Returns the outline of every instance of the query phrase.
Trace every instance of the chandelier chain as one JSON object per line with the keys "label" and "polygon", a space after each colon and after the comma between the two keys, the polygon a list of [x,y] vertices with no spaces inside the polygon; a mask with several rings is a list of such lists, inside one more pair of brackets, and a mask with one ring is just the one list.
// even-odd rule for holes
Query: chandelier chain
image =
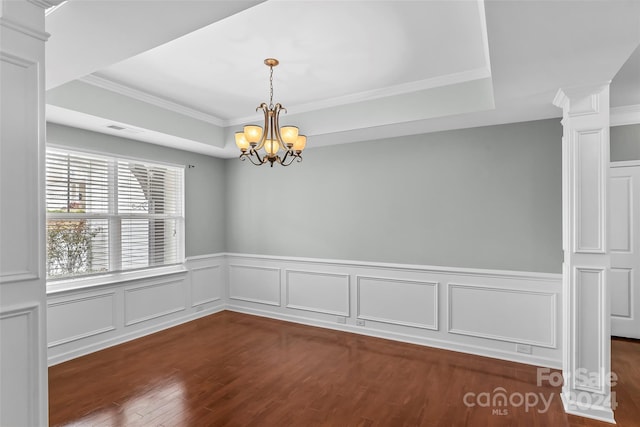
{"label": "chandelier chain", "polygon": [[269,109],[273,109],[274,108],[273,101],[273,68],[274,67],[270,66],[270,100]]}

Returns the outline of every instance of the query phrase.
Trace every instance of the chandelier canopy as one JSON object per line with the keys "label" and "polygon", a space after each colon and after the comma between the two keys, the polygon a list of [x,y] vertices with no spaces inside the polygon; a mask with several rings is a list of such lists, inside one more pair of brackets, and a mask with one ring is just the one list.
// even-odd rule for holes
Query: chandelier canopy
{"label": "chandelier canopy", "polygon": [[[291,165],[296,158],[299,163],[302,159],[301,154],[306,145],[307,136],[299,134],[299,129],[294,126],[279,126],[279,115],[282,110],[287,111],[280,103],[273,104],[273,68],[279,64],[278,59],[268,58],[263,61],[270,68],[270,101],[268,105],[264,102],[257,107],[256,111],[262,109],[264,116],[264,128],[257,125],[246,125],[242,132],[235,132],[235,141],[237,146],[241,151],[240,160],[248,159],[255,165],[259,166],[269,162],[271,167],[276,163],[285,166]],[[284,156],[277,155],[280,150],[284,151]],[[259,153],[264,148],[264,154]]]}

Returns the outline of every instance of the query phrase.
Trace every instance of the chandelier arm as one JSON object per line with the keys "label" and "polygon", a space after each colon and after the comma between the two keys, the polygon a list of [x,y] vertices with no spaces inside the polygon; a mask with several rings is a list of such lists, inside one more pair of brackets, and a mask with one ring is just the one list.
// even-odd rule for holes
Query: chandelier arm
{"label": "chandelier arm", "polygon": [[262,158],[257,150],[258,149],[251,149],[252,153],[250,154],[255,155],[255,156],[260,163],[257,165],[260,165],[264,163],[264,159]]}
{"label": "chandelier arm", "polygon": [[270,111],[269,124],[270,124],[269,131],[270,132],[269,139],[278,141],[277,140],[277,132],[276,128],[277,120],[277,111],[272,107]]}
{"label": "chandelier arm", "polygon": [[280,132],[279,115],[282,108],[281,104],[276,104],[275,108],[274,109],[274,126],[275,138],[277,142],[281,149],[285,150],[289,150],[288,149],[283,142],[282,139]]}
{"label": "chandelier arm", "polygon": [[283,157],[281,163],[282,164],[284,165],[285,160],[289,157],[290,154],[292,154],[290,150],[287,149],[284,156]]}
{"label": "chandelier arm", "polygon": [[262,103],[257,107],[256,111],[260,109],[262,109],[264,114],[265,123],[264,124],[262,135],[260,142],[256,148],[255,146],[255,150],[260,150],[265,144],[267,138],[268,126],[268,122],[269,112],[268,107],[266,103]]}
{"label": "chandelier arm", "polygon": [[290,158],[288,163],[285,162],[286,158],[289,153],[288,151],[287,154],[282,160],[281,165],[283,166],[287,166],[291,165],[294,161],[296,157],[295,153],[294,155],[293,153]]}
{"label": "chandelier arm", "polygon": [[[247,158],[251,161],[251,163],[257,166],[263,165],[262,164],[261,160],[257,154],[258,153],[254,153],[246,154],[245,152],[244,156],[246,157],[241,159],[244,160]],[[257,157],[260,162],[258,163],[257,164],[254,160],[254,157]],[[256,156],[253,155],[256,154]]]}
{"label": "chandelier arm", "polygon": [[254,165],[259,166],[263,163],[256,163],[255,159],[254,161],[254,156],[253,156],[246,154],[245,153],[245,157],[241,157],[241,160],[244,161],[247,159],[249,159],[249,161]]}

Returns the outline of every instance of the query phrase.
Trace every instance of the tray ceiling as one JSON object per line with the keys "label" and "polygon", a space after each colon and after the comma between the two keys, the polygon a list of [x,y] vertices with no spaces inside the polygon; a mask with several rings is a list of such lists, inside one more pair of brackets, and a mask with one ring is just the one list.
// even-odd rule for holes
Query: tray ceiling
{"label": "tray ceiling", "polygon": [[[560,111],[550,104],[557,88],[612,80],[640,41],[637,19],[640,4],[631,2],[493,1],[251,1],[94,1],[72,0],[47,17],[47,29],[52,35],[47,47],[48,121],[74,126],[223,157],[235,156],[232,133],[244,123],[256,120],[255,107],[268,99],[268,68],[261,62],[267,57],[277,57],[281,64],[274,69],[274,100],[288,107],[287,120],[300,126],[309,134],[309,147],[415,133],[560,116]],[[633,86],[634,72],[620,73],[624,84]],[[106,127],[111,124],[121,124],[130,131],[124,135]],[[197,121],[192,132],[184,132],[186,118]],[[635,102],[628,95],[623,102]],[[175,125],[168,114],[175,114]]]}

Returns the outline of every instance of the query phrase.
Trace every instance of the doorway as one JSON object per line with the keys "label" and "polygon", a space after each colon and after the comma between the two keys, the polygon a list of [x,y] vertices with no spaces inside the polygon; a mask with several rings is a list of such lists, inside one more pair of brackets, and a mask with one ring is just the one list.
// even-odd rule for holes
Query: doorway
{"label": "doorway", "polygon": [[640,161],[621,161],[611,163],[610,174],[609,199],[610,249],[611,259],[610,282],[611,321],[611,336],[640,339]]}

